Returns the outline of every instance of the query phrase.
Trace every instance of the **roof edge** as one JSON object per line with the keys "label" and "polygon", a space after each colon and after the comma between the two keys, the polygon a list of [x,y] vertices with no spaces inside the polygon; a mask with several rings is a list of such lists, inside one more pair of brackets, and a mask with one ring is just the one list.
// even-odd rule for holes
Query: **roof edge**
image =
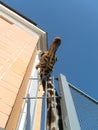
{"label": "roof edge", "polygon": [[0,5],[1,4],[12,11],[25,19],[36,26],[37,26],[37,23],[33,21],[27,17],[17,11],[9,6],[3,2],[0,1]]}
{"label": "roof edge", "polygon": [[93,98],[81,90],[75,87],[75,86],[68,82],[68,85],[72,88],[86,97],[95,103],[98,104],[98,101]]}
{"label": "roof edge", "polygon": [[10,17],[12,17],[12,19],[17,21],[20,23],[16,23],[20,26],[23,27],[24,26],[29,29],[30,29],[30,32],[32,32],[32,30],[37,34],[39,35],[40,39],[40,44],[38,45],[38,49],[43,50],[41,51],[46,51],[47,49],[47,33],[38,27],[37,24],[23,15],[19,13],[15,10],[11,8],[4,3],[0,1],[1,11],[2,12],[3,10],[4,14],[5,12],[7,16],[8,15]]}

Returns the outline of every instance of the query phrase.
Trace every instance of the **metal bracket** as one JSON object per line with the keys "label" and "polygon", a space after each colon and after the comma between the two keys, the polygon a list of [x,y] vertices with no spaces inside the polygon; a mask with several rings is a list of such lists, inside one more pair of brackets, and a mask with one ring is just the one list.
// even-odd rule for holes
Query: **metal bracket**
{"label": "metal bracket", "polygon": [[54,98],[61,98],[61,96],[54,96],[52,97],[25,97],[22,99],[46,99],[51,98],[49,99]]}

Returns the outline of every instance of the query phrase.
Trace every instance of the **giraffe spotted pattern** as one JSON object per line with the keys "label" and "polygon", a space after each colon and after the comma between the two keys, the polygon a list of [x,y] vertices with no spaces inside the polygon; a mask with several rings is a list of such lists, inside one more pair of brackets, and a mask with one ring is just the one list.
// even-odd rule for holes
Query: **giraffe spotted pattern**
{"label": "giraffe spotted pattern", "polygon": [[[56,52],[61,43],[61,39],[58,37],[54,39],[48,51],[42,53],[41,56],[39,64],[35,67],[38,69],[39,67],[40,71],[40,75],[43,88],[43,89],[47,95],[47,122],[46,120],[47,124],[46,123],[47,130],[63,130],[62,117],[61,119],[62,115],[61,112],[60,99],[57,92],[54,87],[53,83],[51,79],[51,73],[53,72],[53,68],[55,63],[57,60]],[[47,91],[46,89],[47,87]],[[54,98],[55,97],[57,98]]]}
{"label": "giraffe spotted pattern", "polygon": [[57,92],[55,88],[54,87],[53,83],[51,79],[48,79],[47,84],[47,98],[48,96],[47,101],[47,130],[63,130],[62,117],[61,109],[60,102],[60,97]]}

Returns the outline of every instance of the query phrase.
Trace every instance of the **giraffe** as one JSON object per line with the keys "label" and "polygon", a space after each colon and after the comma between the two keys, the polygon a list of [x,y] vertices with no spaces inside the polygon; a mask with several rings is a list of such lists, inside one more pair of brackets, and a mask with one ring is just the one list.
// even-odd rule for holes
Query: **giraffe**
{"label": "giraffe", "polygon": [[[54,63],[55,64],[57,60],[56,52],[61,43],[61,38],[57,37],[53,40],[53,41],[48,51],[43,52],[41,55],[40,61],[38,65],[37,64],[36,69],[40,68],[40,75],[43,88],[44,91],[47,95],[46,94],[47,98],[47,119],[46,124],[47,130],[58,130],[63,130],[63,128],[61,116],[62,116],[61,113],[60,99],[56,90],[54,87],[51,77],[51,73],[53,72]],[[57,125],[57,129],[56,128],[56,123]],[[57,98],[54,98],[55,97]]]}

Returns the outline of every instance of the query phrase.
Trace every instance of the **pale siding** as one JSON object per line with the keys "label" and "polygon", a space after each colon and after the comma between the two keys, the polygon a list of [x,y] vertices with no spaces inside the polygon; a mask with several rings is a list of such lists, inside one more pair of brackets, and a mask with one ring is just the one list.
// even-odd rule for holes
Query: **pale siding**
{"label": "pale siding", "polygon": [[[13,24],[6,20],[1,17],[0,18],[0,126],[1,128],[5,128],[5,126],[7,130],[15,129],[16,125],[18,119],[22,104],[23,100],[23,96],[25,95],[27,85],[31,71],[31,69],[33,66],[34,60],[36,55],[37,49],[38,38],[33,36],[14,24]],[[13,128],[12,126],[11,124],[13,124]]]}

